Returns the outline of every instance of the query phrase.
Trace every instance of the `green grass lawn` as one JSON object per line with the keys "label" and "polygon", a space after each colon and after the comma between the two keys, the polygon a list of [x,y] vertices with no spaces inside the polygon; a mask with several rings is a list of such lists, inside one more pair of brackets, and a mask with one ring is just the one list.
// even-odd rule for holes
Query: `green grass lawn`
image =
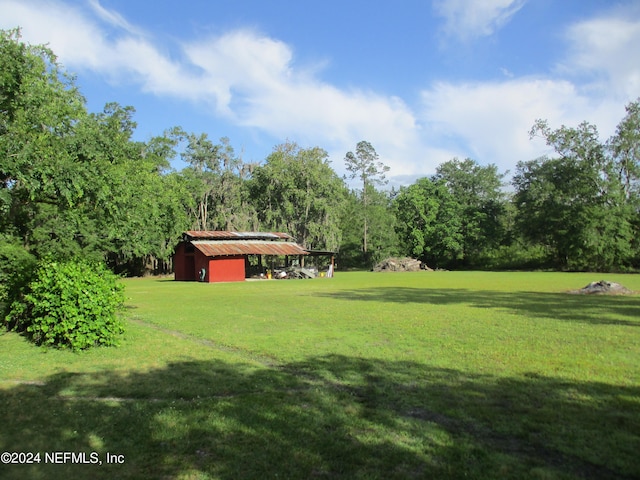
{"label": "green grass lawn", "polygon": [[[640,296],[586,296],[566,294],[602,277],[640,292],[640,275],[492,272],[340,273],[333,279],[208,284],[177,282],[164,279],[127,279],[127,328],[120,347],[76,353],[36,348],[14,333],[0,334],[0,451],[41,453],[39,464],[0,466],[0,479],[134,478],[187,479],[341,478],[640,479]],[[53,452],[85,453],[87,461],[100,460],[101,464],[52,463]],[[107,453],[120,456],[124,463],[106,463]]]}

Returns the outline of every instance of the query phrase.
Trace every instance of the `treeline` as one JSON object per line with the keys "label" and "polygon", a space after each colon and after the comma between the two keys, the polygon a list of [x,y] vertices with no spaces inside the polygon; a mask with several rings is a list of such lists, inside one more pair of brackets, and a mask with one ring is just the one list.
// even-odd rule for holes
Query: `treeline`
{"label": "treeline", "polygon": [[[640,198],[639,184],[640,102],[630,103],[615,135],[604,144],[599,141],[596,126],[584,123],[575,128],[552,129],[543,121],[538,121],[530,133],[543,136],[558,156],[519,163],[510,185],[495,165],[483,166],[473,160],[454,159],[439,166],[434,175],[397,190],[385,190],[385,167],[370,143],[363,141],[345,155],[345,167],[357,188],[348,188],[347,179],[336,175],[323,148],[303,148],[290,141],[278,146],[260,163],[244,162],[225,137],[216,143],[205,134],[192,134],[175,127],[145,142],[135,141],[134,108],[109,103],[101,113],[88,113],[84,98],[48,48],[22,43],[17,29],[0,34],[0,260],[5,266],[20,263],[25,257],[81,258],[104,260],[115,271],[138,275],[152,259],[158,262],[169,260],[182,232],[189,229],[286,231],[309,249],[338,251],[339,267],[368,267],[389,255],[408,255],[425,261],[429,266],[447,268],[553,268],[583,270],[626,270],[640,267],[640,246],[638,242]],[[180,158],[187,166],[178,172],[171,168],[171,162]]]}
{"label": "treeline", "polygon": [[615,271],[637,270],[640,263],[640,99],[626,106],[626,114],[617,127],[616,133],[605,143],[600,142],[596,126],[585,122],[574,128],[563,126],[553,131],[544,120],[538,120],[530,131],[531,136],[541,136],[557,155],[552,158],[545,157],[518,164],[510,185],[503,184],[506,173],[499,173],[494,165],[482,166],[471,160],[452,160],[439,166],[434,176],[420,180],[396,194],[391,203],[396,216],[396,225],[402,252],[409,253],[435,265],[476,268],[548,268],[568,270]]}

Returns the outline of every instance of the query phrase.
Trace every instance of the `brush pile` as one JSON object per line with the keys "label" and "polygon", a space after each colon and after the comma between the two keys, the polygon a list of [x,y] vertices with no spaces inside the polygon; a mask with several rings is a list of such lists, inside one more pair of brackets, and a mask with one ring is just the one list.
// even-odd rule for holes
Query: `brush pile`
{"label": "brush pile", "polygon": [[423,265],[421,261],[407,257],[390,257],[377,264],[372,270],[376,272],[386,272],[409,271],[418,271],[422,269],[431,270],[425,265]]}
{"label": "brush pile", "polygon": [[632,294],[633,292],[629,290],[621,284],[604,280],[599,281],[590,283],[581,289],[569,292],[575,294],[602,294],[617,295]]}

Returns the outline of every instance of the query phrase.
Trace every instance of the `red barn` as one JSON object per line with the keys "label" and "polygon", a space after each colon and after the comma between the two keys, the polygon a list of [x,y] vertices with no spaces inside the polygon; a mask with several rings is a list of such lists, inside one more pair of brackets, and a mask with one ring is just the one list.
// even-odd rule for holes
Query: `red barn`
{"label": "red barn", "polygon": [[307,255],[309,253],[294,241],[293,237],[285,233],[280,233],[217,231],[187,231],[175,250],[174,259],[175,280],[182,281],[224,282],[233,281],[245,281],[248,269],[248,255],[295,256]]}

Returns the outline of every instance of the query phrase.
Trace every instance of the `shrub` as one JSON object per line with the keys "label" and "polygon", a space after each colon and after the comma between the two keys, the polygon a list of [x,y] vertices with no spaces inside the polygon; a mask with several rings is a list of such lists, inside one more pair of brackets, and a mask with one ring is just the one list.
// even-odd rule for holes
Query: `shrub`
{"label": "shrub", "polygon": [[18,240],[7,235],[0,235],[0,322],[8,312],[9,307],[24,289],[30,280],[36,265],[36,258],[25,249]]}
{"label": "shrub", "polygon": [[474,266],[475,268],[491,270],[523,270],[547,269],[552,268],[547,251],[543,246],[537,245],[532,245],[517,241],[512,244],[507,246],[501,246],[488,252],[484,255],[478,258]]}
{"label": "shrub", "polygon": [[61,263],[46,260],[40,262],[31,281],[19,296],[11,305],[5,321],[8,328],[23,333],[37,344],[71,349],[75,351],[101,345],[105,346],[117,344],[117,337],[124,331],[120,315],[124,302],[124,288],[117,276],[108,270],[103,264],[80,261],[72,261]]}

